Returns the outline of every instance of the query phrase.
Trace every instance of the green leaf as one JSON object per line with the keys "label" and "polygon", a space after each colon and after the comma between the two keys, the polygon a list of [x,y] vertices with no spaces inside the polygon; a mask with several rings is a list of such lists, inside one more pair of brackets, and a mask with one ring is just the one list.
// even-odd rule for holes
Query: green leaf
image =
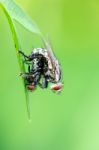
{"label": "green leaf", "polygon": [[[19,54],[18,53],[19,48],[20,50],[20,45],[21,45],[18,38],[16,30],[16,27],[14,23],[14,20],[21,24],[21,25],[33,33],[35,33],[41,36],[42,36],[40,31],[33,21],[24,13],[20,7],[11,0],[0,0],[0,5],[6,16],[7,17],[10,28],[12,35],[16,50],[17,58],[18,58],[18,62],[20,67],[20,71],[22,72],[24,71],[25,73],[25,68],[23,63],[21,59]],[[29,97],[28,92],[25,85],[25,81],[23,80],[24,89],[25,89],[26,102],[28,117],[30,120],[30,114],[29,101]]]}
{"label": "green leaf", "polygon": [[13,21],[15,20],[16,21],[26,28],[28,30],[33,33],[35,33],[41,35],[41,33],[35,22],[19,7],[13,0],[0,0],[0,2],[6,10],[9,15]]}

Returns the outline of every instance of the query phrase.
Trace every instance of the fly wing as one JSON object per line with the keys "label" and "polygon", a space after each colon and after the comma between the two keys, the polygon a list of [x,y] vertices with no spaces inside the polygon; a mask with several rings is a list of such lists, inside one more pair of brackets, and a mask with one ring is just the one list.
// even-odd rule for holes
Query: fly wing
{"label": "fly wing", "polygon": [[56,58],[54,52],[53,54],[51,43],[50,43],[48,39],[48,41],[44,39],[43,40],[44,45],[48,52],[48,54],[52,63],[53,67],[54,68],[55,68],[55,64]]}
{"label": "fly wing", "polygon": [[44,39],[43,41],[46,49],[47,49],[49,57],[50,57],[52,64],[55,77],[55,82],[58,82],[61,78],[61,71],[59,62],[54,53],[52,50],[51,41],[50,43],[48,38],[48,42]]}

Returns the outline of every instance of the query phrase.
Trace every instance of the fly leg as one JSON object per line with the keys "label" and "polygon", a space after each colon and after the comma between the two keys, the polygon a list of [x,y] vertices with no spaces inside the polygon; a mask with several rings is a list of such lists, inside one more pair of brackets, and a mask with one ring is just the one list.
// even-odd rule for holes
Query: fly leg
{"label": "fly leg", "polygon": [[25,61],[32,61],[34,60],[32,59],[39,58],[38,54],[32,54],[28,56],[24,54],[25,53],[20,50],[18,51],[20,55],[21,54],[23,56]]}
{"label": "fly leg", "polygon": [[21,54],[24,58],[24,62],[23,60],[24,63],[29,65],[30,64],[31,64],[30,60],[31,61],[30,57],[26,55],[21,51],[19,49],[19,54]]}
{"label": "fly leg", "polygon": [[26,78],[30,77],[30,74],[28,73],[20,73],[20,77],[21,75],[24,79],[28,79]]}
{"label": "fly leg", "polygon": [[34,76],[34,82],[33,80],[35,87],[38,83],[39,85],[39,82],[41,78],[41,73],[39,72],[37,73],[36,71],[36,74]]}
{"label": "fly leg", "polygon": [[24,54],[24,51],[23,53],[20,49],[18,52],[25,58],[23,59],[29,59],[29,57],[28,56]]}
{"label": "fly leg", "polygon": [[19,52],[24,58],[24,63],[28,65],[28,71],[30,74],[30,68],[31,62],[28,61],[30,61],[29,58],[30,60],[29,56],[25,55],[22,51],[19,50]]}
{"label": "fly leg", "polygon": [[43,76],[42,81],[43,82],[39,83],[39,86],[43,89],[48,87],[48,81],[46,77],[44,77]]}
{"label": "fly leg", "polygon": [[26,81],[26,83],[33,83],[34,82],[34,78],[33,74],[27,73],[22,73],[19,75],[23,77],[21,78],[24,78]]}
{"label": "fly leg", "polygon": [[47,88],[48,86],[48,81],[46,75],[42,80],[42,88]]}

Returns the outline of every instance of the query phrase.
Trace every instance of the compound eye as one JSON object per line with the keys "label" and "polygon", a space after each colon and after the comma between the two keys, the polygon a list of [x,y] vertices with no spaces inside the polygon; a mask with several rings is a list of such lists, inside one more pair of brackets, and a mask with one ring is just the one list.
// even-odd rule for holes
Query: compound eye
{"label": "compound eye", "polygon": [[59,84],[55,84],[51,86],[51,90],[55,91],[59,91],[63,88],[63,84],[61,83],[57,83]]}
{"label": "compound eye", "polygon": [[35,86],[33,85],[28,85],[27,88],[29,91],[34,91],[35,90]]}

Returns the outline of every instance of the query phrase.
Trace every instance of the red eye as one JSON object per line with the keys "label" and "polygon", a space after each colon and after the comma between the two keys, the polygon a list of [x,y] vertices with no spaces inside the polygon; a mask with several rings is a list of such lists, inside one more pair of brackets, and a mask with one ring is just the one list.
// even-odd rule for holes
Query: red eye
{"label": "red eye", "polygon": [[27,86],[27,89],[31,91],[34,91],[35,90],[35,86],[34,85],[31,85]]}
{"label": "red eye", "polygon": [[54,85],[50,88],[55,91],[59,91],[63,88],[63,84],[59,83]]}

